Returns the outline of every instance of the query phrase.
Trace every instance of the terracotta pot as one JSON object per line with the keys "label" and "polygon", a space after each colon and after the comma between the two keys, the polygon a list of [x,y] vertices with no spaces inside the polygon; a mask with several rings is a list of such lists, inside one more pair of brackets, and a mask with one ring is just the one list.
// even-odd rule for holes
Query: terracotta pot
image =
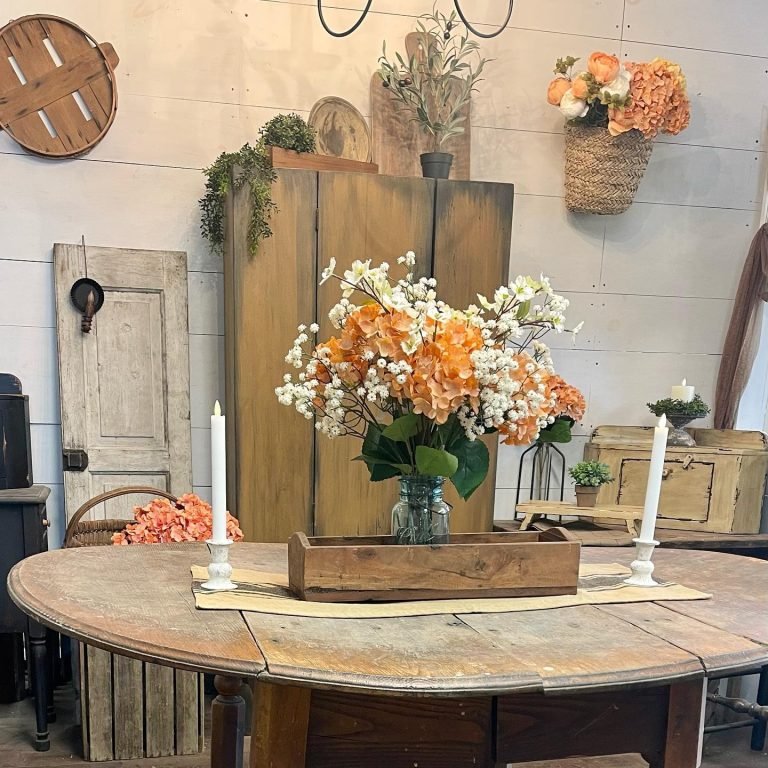
{"label": "terracotta pot", "polygon": [[597,495],[599,491],[599,487],[591,486],[584,486],[576,485],[575,489],[577,500],[577,507],[586,508],[591,508],[596,506]]}

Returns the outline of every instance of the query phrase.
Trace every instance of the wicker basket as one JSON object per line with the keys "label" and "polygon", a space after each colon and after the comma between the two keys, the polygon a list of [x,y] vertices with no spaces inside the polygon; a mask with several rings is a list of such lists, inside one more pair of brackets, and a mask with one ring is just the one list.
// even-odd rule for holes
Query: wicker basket
{"label": "wicker basket", "polygon": [[567,209],[574,212],[609,215],[622,213],[631,205],[649,161],[653,145],[652,141],[644,138],[641,132],[634,129],[615,137],[611,136],[605,127],[576,125],[567,125],[565,149],[565,197]]}
{"label": "wicker basket", "polygon": [[82,517],[95,506],[110,499],[125,495],[136,494],[145,494],[163,497],[176,504],[177,498],[168,492],[148,487],[133,487],[129,486],[105,492],[84,503],[73,515],[67,526],[64,543],[64,547],[85,547],[111,545],[113,534],[122,531],[130,520],[122,519],[109,519],[90,521],[81,521]]}

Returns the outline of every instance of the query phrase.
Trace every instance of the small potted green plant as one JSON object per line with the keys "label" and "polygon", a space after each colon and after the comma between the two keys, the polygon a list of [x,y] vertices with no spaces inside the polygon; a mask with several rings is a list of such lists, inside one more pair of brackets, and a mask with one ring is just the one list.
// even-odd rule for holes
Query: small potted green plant
{"label": "small potted green plant", "polygon": [[448,178],[453,156],[441,150],[443,143],[450,137],[464,132],[464,124],[468,117],[464,111],[479,80],[487,60],[480,57],[477,43],[469,40],[454,12],[448,16],[436,11],[421,17],[417,24],[418,50],[408,58],[396,52],[394,60],[387,59],[385,42],[378,70],[383,86],[389,89],[393,98],[430,139],[430,151],[420,155],[423,176],[431,178]]}
{"label": "small potted green plant", "polygon": [[581,461],[569,469],[569,473],[576,484],[575,489],[578,507],[586,508],[595,506],[600,486],[613,481],[608,465],[597,461]]}

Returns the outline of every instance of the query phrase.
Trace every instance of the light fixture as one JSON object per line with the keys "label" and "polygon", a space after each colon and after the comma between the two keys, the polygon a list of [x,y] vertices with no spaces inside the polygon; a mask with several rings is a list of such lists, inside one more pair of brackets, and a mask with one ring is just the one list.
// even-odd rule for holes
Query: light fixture
{"label": "light fixture", "polygon": [[[367,0],[366,4],[359,18],[352,26],[345,30],[340,32],[330,28],[325,19],[322,4],[323,0],[317,0],[318,15],[321,23],[326,32],[334,37],[340,38],[348,36],[360,26],[368,14],[370,10],[373,0]],[[514,0],[508,0],[508,8],[505,20],[497,30],[491,33],[484,33],[477,30],[466,18],[460,6],[459,0],[453,0],[457,14],[468,30],[478,37],[488,39],[498,36],[506,27],[511,17]]]}

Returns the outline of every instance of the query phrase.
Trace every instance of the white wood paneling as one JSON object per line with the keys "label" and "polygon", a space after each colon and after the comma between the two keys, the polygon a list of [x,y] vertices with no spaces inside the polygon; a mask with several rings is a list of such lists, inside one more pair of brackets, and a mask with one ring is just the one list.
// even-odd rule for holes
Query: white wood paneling
{"label": "white wood paneling", "polygon": [[54,327],[53,273],[52,264],[0,259],[0,325],[25,325],[43,327]]}
{"label": "white wood paneling", "polygon": [[0,258],[51,262],[53,242],[78,242],[84,233],[87,244],[108,244],[128,248],[187,251],[189,269],[221,271],[221,259],[213,256],[200,234],[198,201],[204,190],[204,179],[198,170],[182,169],[80,160],[54,163],[27,155],[0,155],[0,179],[13,179],[0,196]]}
{"label": "white wood paneling", "polygon": [[32,453],[33,477],[35,483],[45,485],[62,483],[62,451],[61,430],[59,424],[31,424],[30,430]]}
{"label": "white wood paneling", "polygon": [[223,277],[222,273],[202,272],[189,272],[188,277],[189,303],[189,334],[201,334],[224,335],[224,314]]}
{"label": "white wood paneling", "polygon": [[57,549],[61,547],[63,540],[66,527],[65,504],[64,497],[63,484],[59,483],[46,483],[51,492],[48,498],[46,506],[46,510],[50,525],[48,531],[48,543],[49,549]]}
{"label": "white wood paneling", "polygon": [[635,205],[622,215],[606,217],[605,247],[601,286],[604,291],[614,293],[720,298],[733,298],[743,262],[753,235],[756,213],[749,211],[661,205]]}
{"label": "white wood paneling", "polygon": [[568,213],[561,198],[551,197],[541,197],[517,193],[515,197],[510,265],[510,275],[525,274],[538,275],[542,273],[550,277],[553,286],[557,292],[572,291],[590,291],[598,289],[604,236],[607,221],[604,217],[579,216]]}
{"label": "white wood paneling", "polygon": [[190,360],[190,392],[191,424],[193,428],[210,428],[210,419],[215,401],[219,400],[224,410],[224,337],[209,335],[191,335],[189,344]]}
{"label": "white wood paneling", "polygon": [[211,486],[201,486],[195,485],[193,488],[193,492],[197,495],[203,500],[208,502],[210,504],[212,501]]}
{"label": "white wood paneling", "polygon": [[762,178],[760,171],[764,153],[703,146],[692,146],[655,142],[647,171],[640,184],[635,203],[645,202],[756,210],[762,193]]}
{"label": "white wood paneling", "polygon": [[483,72],[484,82],[473,97],[471,121],[473,125],[560,133],[564,132],[564,120],[559,110],[548,104],[546,97],[547,87],[553,76],[553,69],[557,59],[570,54],[582,60],[575,67],[585,66],[589,54],[596,49],[619,53],[619,42],[615,40],[585,37],[524,29],[508,29],[498,37],[482,42],[482,54],[491,59]]}
{"label": "white wood paneling", "polygon": [[472,129],[471,142],[472,179],[484,181],[514,182],[516,194],[544,195],[555,197],[563,197],[563,155],[564,139],[563,135],[478,127]]}
{"label": "white wood paneling", "polygon": [[[623,56],[630,61],[648,61],[658,56],[679,63],[686,75],[692,115],[690,127],[676,136],[661,134],[659,139],[663,141],[752,150],[762,148],[765,125],[765,112],[754,107],[768,102],[768,77],[765,60],[740,56],[737,62],[732,55],[680,48],[668,48],[657,45],[625,42],[623,46]],[[728,108],[723,108],[726,99]]]}
{"label": "white wood paneling", "polygon": [[211,486],[211,445],[210,428],[192,428],[192,474],[194,483],[206,486]]}
{"label": "white wood paneling", "polygon": [[595,344],[595,349],[619,351],[675,352],[683,354],[720,354],[732,305],[730,300],[605,294],[600,297],[600,304],[596,317],[597,330]]}
{"label": "white wood paneling", "polygon": [[554,350],[580,350],[591,349],[594,345],[599,323],[598,319],[602,304],[601,297],[595,293],[560,292],[570,302],[566,312],[566,328],[571,329],[583,322],[584,326],[574,339],[573,334],[565,331],[559,334],[552,332],[546,337],[545,342]]}
{"label": "white wood paneling", "polygon": [[739,55],[768,56],[768,40],[765,35],[766,7],[764,0],[682,0],[632,0],[625,4],[624,39],[684,47],[731,52]]}
{"label": "white wood paneling", "polygon": [[[593,356],[596,365],[590,385],[589,418],[594,427],[607,424],[628,425],[651,425],[655,418],[648,410],[645,404],[669,396],[671,386],[680,382],[684,377],[700,393],[705,402],[712,404],[714,399],[714,388],[720,360],[719,354],[712,355],[635,352],[594,352]],[[696,423],[703,426],[711,425],[711,417]]]}
{"label": "white wood paneling", "polygon": [[56,336],[54,327],[12,326],[0,326],[0,356],[2,371],[14,374],[21,380],[24,393],[29,395],[30,422],[34,423],[51,424],[60,424],[60,418],[58,371],[56,356]]}

